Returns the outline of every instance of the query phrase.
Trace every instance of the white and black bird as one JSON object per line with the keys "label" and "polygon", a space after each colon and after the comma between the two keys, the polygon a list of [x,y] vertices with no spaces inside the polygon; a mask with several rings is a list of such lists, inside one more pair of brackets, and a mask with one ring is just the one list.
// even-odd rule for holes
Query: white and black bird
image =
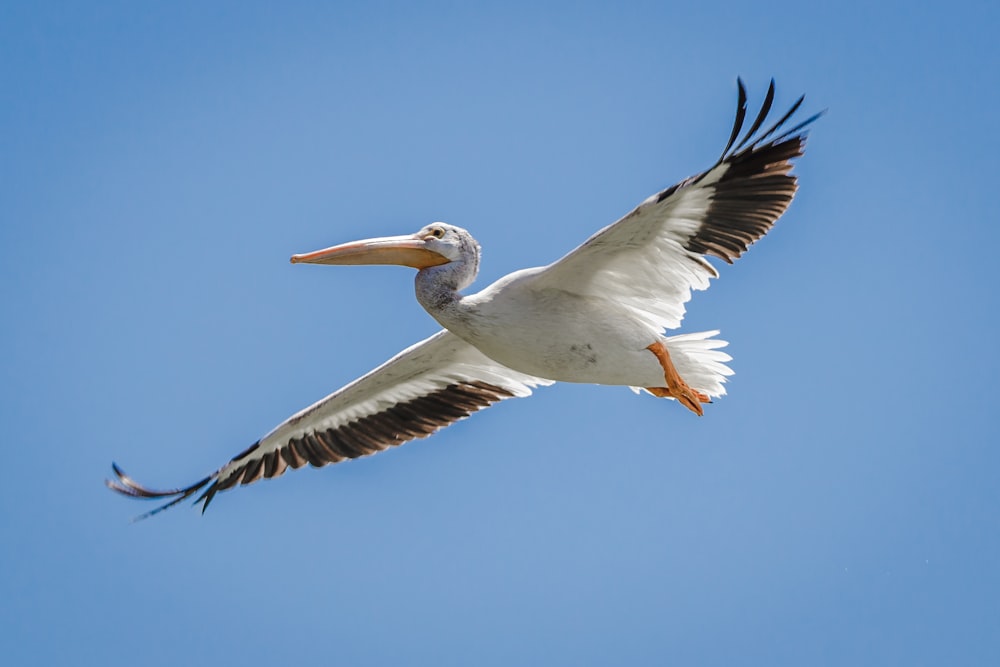
{"label": "white and black bird", "polygon": [[700,416],[703,404],[723,394],[730,356],[719,350],[727,344],[712,331],[665,336],[664,331],[679,328],[692,290],[704,290],[719,273],[705,258],[709,255],[731,263],[767,232],[788,207],[798,187],[791,161],[803,154],[807,126],[821,114],[784,129],[805,98],[799,98],[781,118],[762,131],[775,95],[773,79],[758,115],[741,138],[748,97],[739,79],[736,120],[722,155],[708,170],[652,195],[618,221],[594,234],[582,245],[551,265],[515,271],[475,294],[462,295],[478,274],[480,247],[467,230],[437,221],[413,234],[357,241],[291,257],[292,263],[405,265],[416,269],[416,299],[445,329],[406,349],[382,365],[293,416],[210,475],[184,488],[157,491],[136,483],[113,463],[115,478],[106,485],[125,496],[169,501],[144,517],[196,495],[204,511],[218,492],[281,475],[289,468],[318,467],[371,454],[432,433],[500,400],[530,395],[532,388],[560,381],[626,386],[676,400]]}

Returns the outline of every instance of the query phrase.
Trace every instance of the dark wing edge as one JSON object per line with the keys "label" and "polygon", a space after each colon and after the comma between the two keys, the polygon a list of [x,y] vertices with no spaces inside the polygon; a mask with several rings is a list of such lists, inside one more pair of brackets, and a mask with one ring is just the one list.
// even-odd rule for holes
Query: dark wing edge
{"label": "dark wing edge", "polygon": [[746,90],[742,80],[737,78],[739,92],[736,117],[729,141],[718,161],[709,169],[655,195],[654,199],[658,204],[685,187],[700,186],[712,189],[711,201],[700,225],[686,241],[684,249],[702,255],[711,255],[731,264],[753,244],[767,233],[789,206],[797,189],[797,178],[791,174],[792,160],[803,155],[808,126],[826,113],[821,111],[772,138],[792,117],[804,101],[802,95],[779,120],[758,134],[769,114],[775,96],[775,83],[772,78],[764,101],[753,123],[741,140],[736,143],[746,117]]}
{"label": "dark wing edge", "polygon": [[385,408],[378,412],[362,416],[341,426],[324,430],[318,429],[293,438],[263,454],[253,455],[260,447],[259,440],[214,473],[186,487],[166,490],[151,489],[134,481],[115,463],[111,464],[115,479],[104,480],[107,487],[118,493],[132,498],[152,500],[171,499],[166,503],[132,520],[139,521],[163,511],[202,491],[193,504],[202,503],[201,512],[205,511],[217,493],[234,487],[280,476],[289,468],[296,469],[308,464],[317,468],[342,461],[367,456],[414,439],[426,437],[445,427],[497,402],[517,395],[508,389],[483,381],[455,382]]}

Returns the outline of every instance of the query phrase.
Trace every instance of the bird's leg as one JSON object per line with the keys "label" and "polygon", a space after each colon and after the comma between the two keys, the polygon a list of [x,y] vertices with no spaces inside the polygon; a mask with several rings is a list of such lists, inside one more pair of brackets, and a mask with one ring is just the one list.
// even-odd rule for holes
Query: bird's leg
{"label": "bird's leg", "polygon": [[677,399],[686,407],[701,417],[704,413],[700,403],[710,403],[710,398],[706,395],[692,389],[678,374],[673,364],[666,346],[662,342],[658,341],[645,348],[652,352],[656,357],[664,371],[664,376],[667,384],[666,388],[660,387],[646,388],[649,392],[658,397],[672,397]]}

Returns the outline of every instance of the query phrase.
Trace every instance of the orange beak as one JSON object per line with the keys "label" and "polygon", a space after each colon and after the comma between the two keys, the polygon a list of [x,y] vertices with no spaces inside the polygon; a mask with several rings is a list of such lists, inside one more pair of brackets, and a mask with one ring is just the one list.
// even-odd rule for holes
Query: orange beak
{"label": "orange beak", "polygon": [[424,239],[411,235],[404,235],[363,240],[339,245],[309,253],[292,255],[291,263],[307,263],[337,265],[401,265],[420,269],[444,264],[452,261],[437,252],[427,248]]}

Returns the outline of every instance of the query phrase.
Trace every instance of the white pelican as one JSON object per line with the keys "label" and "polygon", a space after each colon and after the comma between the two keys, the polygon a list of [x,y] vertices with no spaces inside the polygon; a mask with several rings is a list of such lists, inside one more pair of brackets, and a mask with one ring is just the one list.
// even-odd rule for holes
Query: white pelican
{"label": "white pelican", "polygon": [[511,273],[474,295],[460,294],[478,275],[480,246],[465,229],[437,221],[410,235],[362,240],[291,257],[291,263],[340,264],[395,264],[417,268],[416,299],[444,329],[290,418],[213,473],[188,487],[157,491],[138,484],[112,463],[116,479],[105,482],[112,489],[129,497],[171,500],[144,516],[154,514],[198,493],[203,513],[218,492],[283,474],[287,468],[318,467],[367,455],[428,435],[502,399],[529,395],[532,388],[558,381],[628,386],[661,397],[674,398],[698,416],[710,398],[723,395],[730,357],[719,349],[728,344],[711,331],[664,337],[664,330],[679,328],[692,289],[704,290],[718,273],[705,257],[710,255],[731,263],[771,228],[791,203],[797,187],[791,161],[804,153],[805,129],[819,114],[778,133],[804,100],[800,97],[778,121],[759,134],[774,99],[773,79],[758,116],[737,143],[746,115],[746,91],[738,78],[738,109],[730,138],[718,161],[709,169],[649,197],[628,214],[555,263]]}

